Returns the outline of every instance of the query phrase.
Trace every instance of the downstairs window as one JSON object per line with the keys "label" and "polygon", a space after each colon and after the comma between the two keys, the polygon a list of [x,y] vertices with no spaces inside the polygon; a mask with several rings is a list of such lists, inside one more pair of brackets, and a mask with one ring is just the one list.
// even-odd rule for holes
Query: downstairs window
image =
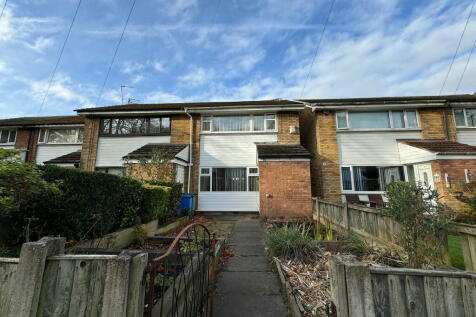
{"label": "downstairs window", "polygon": [[207,168],[200,168],[200,191],[205,192],[209,191],[216,192],[236,192],[259,191],[259,181],[258,168],[248,168],[244,167],[234,168]]}
{"label": "downstairs window", "polygon": [[404,181],[405,178],[403,166],[380,167],[376,166],[354,166],[352,167],[341,167],[342,189],[345,191],[360,191],[364,192],[371,191],[385,191],[389,183],[396,181]]}

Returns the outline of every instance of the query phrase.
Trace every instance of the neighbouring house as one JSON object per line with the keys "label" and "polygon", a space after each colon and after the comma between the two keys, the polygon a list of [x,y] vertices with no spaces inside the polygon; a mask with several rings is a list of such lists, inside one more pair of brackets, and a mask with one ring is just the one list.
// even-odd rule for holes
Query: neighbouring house
{"label": "neighbouring house", "polygon": [[73,167],[79,167],[79,162],[80,152],[82,148],[83,130],[83,118],[79,116],[53,116],[49,117],[26,117],[6,119],[0,120],[0,147],[6,149],[18,149],[23,160],[27,162],[35,162],[39,164],[55,164]]}
{"label": "neighbouring house", "polygon": [[384,192],[387,185],[394,180],[406,181],[429,185],[438,190],[444,202],[453,207],[459,207],[459,202],[450,194],[459,184],[476,180],[476,95],[452,95],[443,96],[396,97],[306,100],[313,109],[303,112],[302,136],[304,145],[313,154],[311,175],[314,195],[330,200],[365,204],[373,206],[382,206],[385,199]]}
{"label": "neighbouring house", "polygon": [[122,173],[124,164],[128,164],[150,155],[154,149],[162,149],[170,153],[171,168],[176,171],[176,180],[183,182],[185,191],[198,195],[198,211],[241,211],[260,212],[262,216],[277,217],[309,217],[311,213],[310,154],[300,143],[300,113],[305,107],[302,103],[282,100],[218,102],[162,104],[133,104],[76,110],[85,120],[84,142],[81,157],[81,167],[88,170],[96,170],[111,173]]}

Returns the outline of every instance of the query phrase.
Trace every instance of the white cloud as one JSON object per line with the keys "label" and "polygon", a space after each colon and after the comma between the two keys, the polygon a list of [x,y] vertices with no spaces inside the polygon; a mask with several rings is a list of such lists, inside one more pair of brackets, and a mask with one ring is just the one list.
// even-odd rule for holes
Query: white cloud
{"label": "white cloud", "polygon": [[132,81],[131,79],[132,84],[136,84],[140,82],[144,79],[144,76],[140,74],[137,74],[139,75],[135,75],[132,79]]}
{"label": "white cloud", "polygon": [[158,72],[162,72],[165,71],[165,68],[163,63],[159,61],[154,61],[152,65],[154,69]]}
{"label": "white cloud", "polygon": [[124,62],[123,62],[121,68],[120,66],[120,70],[122,73],[129,74],[135,73],[144,69],[145,65],[141,63],[132,61],[126,61]]}
{"label": "white cloud", "polygon": [[147,94],[146,94],[144,99],[143,102],[146,103],[168,103],[181,102],[185,101],[184,98],[178,95],[161,91],[154,91]]}
{"label": "white cloud", "polygon": [[214,72],[212,69],[208,69],[200,67],[194,67],[190,72],[183,76],[179,77],[179,81],[183,84],[189,86],[198,86],[213,80],[214,76]]}
{"label": "white cloud", "polygon": [[37,38],[36,38],[33,43],[31,43],[25,42],[25,46],[37,52],[38,53],[44,53],[44,51],[46,48],[51,47],[54,43],[54,39],[46,37],[41,36]]}

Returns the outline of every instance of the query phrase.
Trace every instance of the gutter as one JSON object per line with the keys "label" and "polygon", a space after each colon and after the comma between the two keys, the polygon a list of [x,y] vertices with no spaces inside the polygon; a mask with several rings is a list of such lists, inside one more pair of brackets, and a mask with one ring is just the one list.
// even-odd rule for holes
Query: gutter
{"label": "gutter", "polygon": [[193,160],[192,162],[193,157],[192,153],[193,147],[192,149],[193,143],[193,118],[188,111],[188,109],[186,106],[184,109],[185,114],[187,114],[189,116],[190,120],[190,127],[189,136],[190,134],[189,143],[189,163],[187,189],[187,193],[190,193],[191,176],[191,172],[193,164]]}

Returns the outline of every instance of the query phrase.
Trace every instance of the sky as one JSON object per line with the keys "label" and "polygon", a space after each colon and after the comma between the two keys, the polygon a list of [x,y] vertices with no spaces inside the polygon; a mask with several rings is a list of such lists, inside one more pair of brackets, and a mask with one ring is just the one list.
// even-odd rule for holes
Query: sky
{"label": "sky", "polygon": [[[83,0],[45,103],[42,104],[50,78],[79,0],[9,0],[0,21],[0,118],[46,115],[72,115],[77,108],[122,104],[120,85],[132,86],[124,89],[124,103],[131,97],[135,103],[152,103],[276,99],[366,97],[385,96],[438,95],[446,75],[471,8],[472,0],[336,0],[316,58],[312,64],[332,0],[137,0],[114,64],[100,98],[100,91],[133,0]],[[476,5],[442,94],[471,93],[476,91],[476,56],[472,57],[457,92],[457,85],[476,39]],[[1,9],[5,0],[0,0]]]}

